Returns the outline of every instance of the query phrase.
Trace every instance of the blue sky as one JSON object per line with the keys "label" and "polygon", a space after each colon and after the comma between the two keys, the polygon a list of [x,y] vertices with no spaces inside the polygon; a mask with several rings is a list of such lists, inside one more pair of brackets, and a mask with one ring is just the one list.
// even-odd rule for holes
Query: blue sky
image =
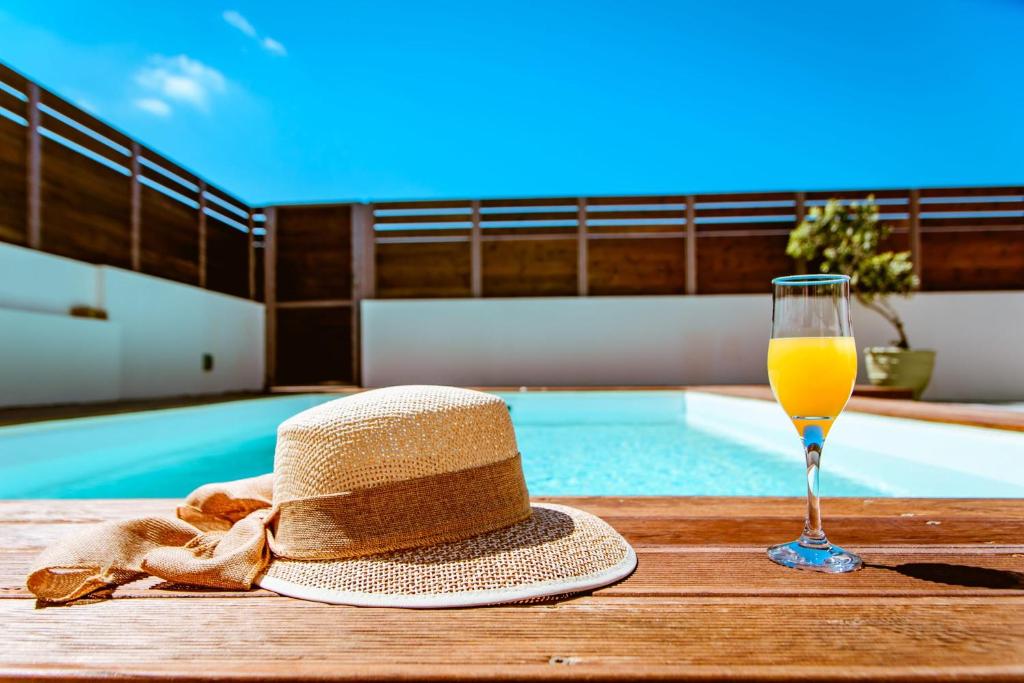
{"label": "blue sky", "polygon": [[1024,2],[1017,0],[869,2],[621,2],[550,0],[543,2],[182,2],[178,3],[6,0],[0,8],[0,59],[250,202],[369,199],[524,196],[1023,183],[1024,165]]}

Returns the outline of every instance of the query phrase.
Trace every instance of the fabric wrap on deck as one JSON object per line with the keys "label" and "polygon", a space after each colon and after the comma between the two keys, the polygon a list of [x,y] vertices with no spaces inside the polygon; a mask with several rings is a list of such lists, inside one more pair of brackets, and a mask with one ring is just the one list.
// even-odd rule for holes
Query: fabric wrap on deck
{"label": "fabric wrap on deck", "polygon": [[529,519],[531,511],[519,455],[495,463],[352,491],[272,503],[273,475],[203,486],[193,492],[177,511],[179,519],[148,518],[100,524],[65,539],[46,549],[36,560],[27,579],[27,586],[41,601],[67,602],[102,588],[115,587],[150,574],[175,583],[248,590],[274,557],[308,560],[344,559],[465,539]]}

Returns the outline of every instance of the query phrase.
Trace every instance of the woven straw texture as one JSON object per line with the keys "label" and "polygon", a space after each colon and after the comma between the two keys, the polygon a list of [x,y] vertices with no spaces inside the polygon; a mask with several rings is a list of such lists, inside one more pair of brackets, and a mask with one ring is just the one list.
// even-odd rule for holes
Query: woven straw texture
{"label": "woven straw texture", "polygon": [[329,402],[305,411],[287,420],[279,426],[275,463],[274,502],[360,489],[498,462],[516,456],[517,449],[513,427],[504,401],[496,396],[459,388],[428,386],[404,386],[369,391]]}
{"label": "woven straw texture", "polygon": [[406,596],[447,595],[464,592],[518,588],[538,584],[566,583],[599,574],[624,561],[630,549],[625,540],[605,522],[590,514],[570,507],[550,504],[534,504],[531,518],[512,526],[456,542],[341,561],[297,561],[274,559],[265,575],[299,586],[339,593]]}
{"label": "woven straw texture", "polygon": [[178,509],[179,520],[139,519],[99,525],[51,546],[36,559],[26,583],[43,601],[68,602],[105,586],[118,586],[147,573],[174,582],[245,590],[264,579],[299,597],[367,605],[358,596],[378,596],[371,604],[409,606],[403,597],[462,596],[430,605],[474,604],[482,591],[488,603],[514,600],[525,591],[530,597],[580,590],[621,578],[636,563],[631,548],[611,527],[592,515],[560,505],[530,506],[510,417],[503,401],[496,396],[450,387],[411,386],[376,390],[326,403],[287,420],[279,429],[274,474],[200,487]]}

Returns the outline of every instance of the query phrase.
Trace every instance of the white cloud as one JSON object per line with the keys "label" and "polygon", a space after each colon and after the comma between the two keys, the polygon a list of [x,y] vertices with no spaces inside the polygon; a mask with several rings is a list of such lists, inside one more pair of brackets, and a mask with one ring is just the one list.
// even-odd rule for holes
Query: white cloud
{"label": "white cloud", "polygon": [[159,117],[168,117],[171,113],[171,108],[165,101],[155,98],[141,98],[134,101],[134,105],[139,109]]}
{"label": "white cloud", "polygon": [[278,41],[268,36],[263,39],[261,43],[262,47],[269,52],[279,56],[287,56],[287,51],[285,46]]}
{"label": "white cloud", "polygon": [[277,56],[287,56],[287,51],[284,45],[279,41],[268,36],[260,37],[254,25],[244,16],[236,10],[225,10],[222,14],[222,18],[231,26],[238,30],[245,35],[254,40],[266,51]]}
{"label": "white cloud", "polygon": [[225,10],[222,15],[223,19],[229,24],[251,38],[256,38],[257,34],[255,27],[239,12],[235,10]]}
{"label": "white cloud", "polygon": [[150,65],[139,70],[135,76],[136,83],[146,90],[165,99],[190,105],[203,111],[208,111],[211,97],[224,92],[228,81],[219,71],[185,55],[170,57],[155,55],[150,58]]}

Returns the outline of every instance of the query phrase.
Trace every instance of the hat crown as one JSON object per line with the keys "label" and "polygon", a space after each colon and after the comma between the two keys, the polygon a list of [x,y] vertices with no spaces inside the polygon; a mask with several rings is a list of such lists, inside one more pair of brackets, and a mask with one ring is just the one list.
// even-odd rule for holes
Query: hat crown
{"label": "hat crown", "polygon": [[516,456],[518,451],[507,405],[497,396],[460,388],[432,386],[402,386],[368,391],[325,403],[297,414],[280,425],[275,456],[274,502],[279,503],[290,500],[341,493],[493,464]]}

